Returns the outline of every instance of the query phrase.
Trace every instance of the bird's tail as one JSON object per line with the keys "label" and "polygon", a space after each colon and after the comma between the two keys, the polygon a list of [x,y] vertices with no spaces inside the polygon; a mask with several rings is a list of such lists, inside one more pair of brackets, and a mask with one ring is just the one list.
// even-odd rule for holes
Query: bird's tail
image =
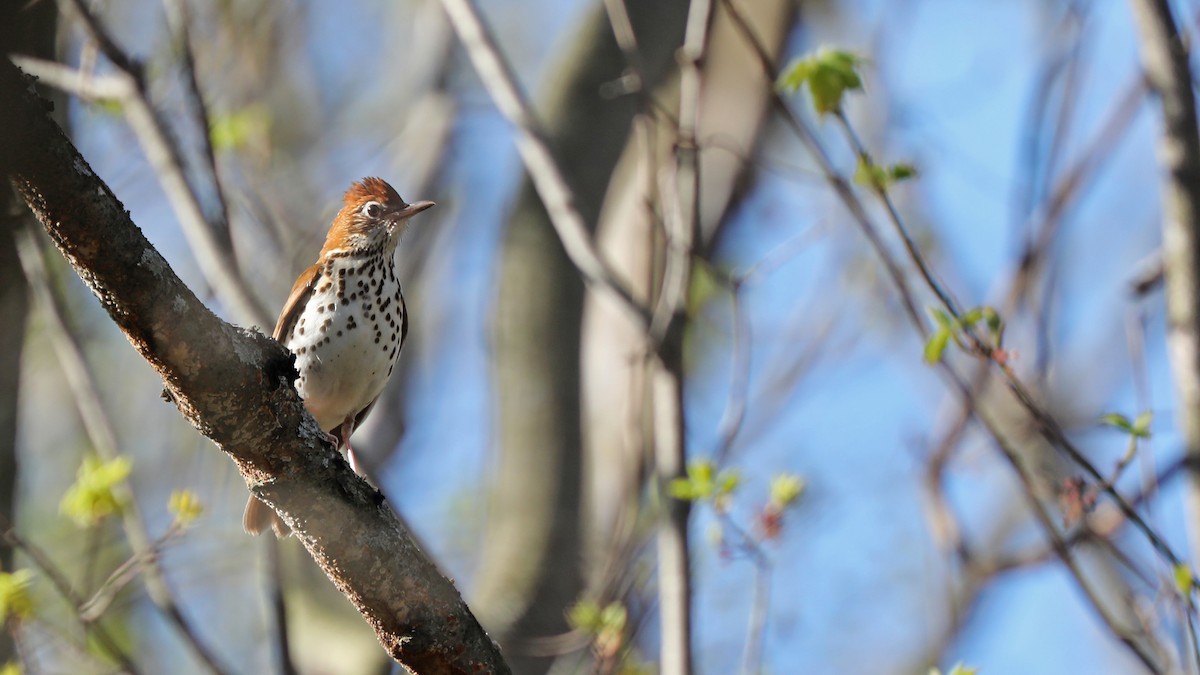
{"label": "bird's tail", "polygon": [[278,538],[283,538],[291,533],[290,527],[286,524],[272,508],[252,495],[248,501],[244,512],[243,525],[245,531],[252,535],[258,535],[264,532],[269,528],[273,529]]}

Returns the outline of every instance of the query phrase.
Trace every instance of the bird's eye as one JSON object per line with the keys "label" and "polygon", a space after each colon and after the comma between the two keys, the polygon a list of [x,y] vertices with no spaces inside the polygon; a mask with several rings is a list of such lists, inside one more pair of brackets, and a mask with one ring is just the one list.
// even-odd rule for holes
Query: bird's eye
{"label": "bird's eye", "polygon": [[383,210],[382,204],[372,201],[367,203],[362,207],[361,211],[367,218],[376,218],[380,216]]}

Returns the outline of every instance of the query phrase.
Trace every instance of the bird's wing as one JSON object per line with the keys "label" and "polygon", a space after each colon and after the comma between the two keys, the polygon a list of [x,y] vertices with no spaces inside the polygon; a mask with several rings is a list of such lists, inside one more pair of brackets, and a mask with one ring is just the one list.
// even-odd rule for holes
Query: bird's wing
{"label": "bird's wing", "polygon": [[286,340],[306,303],[311,296],[320,274],[320,268],[318,264],[314,264],[305,270],[296,281],[284,306],[278,318],[272,337],[278,341],[282,342]]}

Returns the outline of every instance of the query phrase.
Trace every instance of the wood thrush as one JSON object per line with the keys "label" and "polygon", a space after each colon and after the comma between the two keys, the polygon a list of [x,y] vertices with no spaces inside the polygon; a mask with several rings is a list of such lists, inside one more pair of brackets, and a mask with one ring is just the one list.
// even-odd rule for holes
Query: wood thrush
{"label": "wood thrush", "polygon": [[[407,204],[387,182],[371,176],[353,184],[343,196],[344,205],[334,219],[316,262],[298,277],[278,318],[272,336],[295,354],[299,377],[294,384],[306,407],[338,448],[345,446],[352,467],[358,470],[349,437],[372,409],[391,374],[408,330],[408,314],[394,265],[394,252],[410,217],[435,205],[427,201]],[[251,496],[244,513],[244,529],[255,536],[270,526],[280,538],[291,530],[268,505]]]}

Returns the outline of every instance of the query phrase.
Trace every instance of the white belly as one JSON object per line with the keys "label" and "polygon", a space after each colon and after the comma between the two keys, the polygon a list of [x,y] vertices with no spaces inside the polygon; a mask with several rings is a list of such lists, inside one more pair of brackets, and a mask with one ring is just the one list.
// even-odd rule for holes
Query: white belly
{"label": "white belly", "polygon": [[[398,284],[385,284],[381,281],[360,287],[353,269],[340,283],[319,280],[308,304],[309,309],[293,329],[285,345],[296,355],[296,368],[300,375],[295,385],[306,407],[324,430],[333,431],[347,419],[355,416],[378,398],[390,376],[400,350],[404,307]],[[339,285],[343,295],[338,297]]]}

